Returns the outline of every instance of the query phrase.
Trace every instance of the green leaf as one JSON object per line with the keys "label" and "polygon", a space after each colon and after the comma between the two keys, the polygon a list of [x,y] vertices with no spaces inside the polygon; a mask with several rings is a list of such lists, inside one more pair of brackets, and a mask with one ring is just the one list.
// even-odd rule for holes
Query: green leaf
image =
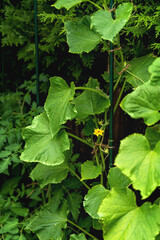
{"label": "green leaf", "polygon": [[99,219],[99,215],[97,213],[100,206],[103,200],[107,195],[109,192],[109,191],[105,189],[102,185],[97,185],[93,187],[88,191],[88,192],[86,196],[84,197],[84,201],[83,203],[85,210],[91,217],[95,219]]}
{"label": "green leaf", "polygon": [[29,211],[29,209],[28,208],[16,207],[12,207],[10,208],[12,212],[19,216],[26,217],[28,215]]}
{"label": "green leaf", "polygon": [[103,201],[98,212],[99,215],[103,218],[104,224],[103,230],[104,236],[104,240],[112,239],[117,240],[123,239],[124,240],[142,240],[146,239],[150,240],[154,240],[156,235],[159,233],[160,213],[160,208],[156,205],[152,205],[148,202],[144,203],[141,207],[136,207],[136,201],[134,193],[129,189],[124,189],[120,191],[115,191],[117,190],[113,189],[111,191]]}
{"label": "green leaf", "polygon": [[85,126],[82,131],[85,135],[86,136],[94,135],[93,134],[95,127],[96,129],[95,123],[92,118],[89,118],[87,121]]}
{"label": "green leaf", "polygon": [[70,194],[69,193],[67,200],[68,198],[68,203],[69,209],[75,221],[77,222],[77,220],[80,212],[79,208],[80,209],[82,201],[82,195],[78,193],[74,192]]}
{"label": "green leaf", "polygon": [[76,235],[78,234],[74,234],[70,235],[70,240],[87,240],[84,234],[82,233],[80,234]]}
{"label": "green leaf", "polygon": [[131,183],[131,180],[125,175],[124,175],[120,169],[116,167],[112,168],[109,171],[108,177],[108,181],[110,188],[116,188],[120,189],[125,188]]}
{"label": "green leaf", "polygon": [[72,83],[70,89],[66,82],[62,78],[58,77],[53,77],[51,78],[50,79],[50,86],[48,96],[44,106],[46,112],[49,119],[51,132],[52,136],[54,136],[60,129],[62,124],[64,124],[67,120],[72,119],[74,118],[76,114],[76,110],[72,101],[75,92],[74,88],[74,84]]}
{"label": "green leaf", "polygon": [[100,166],[95,166],[93,162],[94,161],[88,161],[88,160],[82,164],[81,167],[81,180],[92,179],[97,178],[101,173],[101,166],[99,165]]}
{"label": "green leaf", "polygon": [[11,153],[11,151],[8,151],[4,150],[6,151],[1,151],[0,154],[0,158],[4,158],[9,156]]}
{"label": "green leaf", "polygon": [[126,69],[131,73],[125,73],[125,76],[128,82],[135,88],[139,86],[148,81],[149,81],[151,75],[150,73],[152,72],[148,71],[149,66],[152,64],[155,59],[156,58],[152,55],[154,54],[150,54],[137,58],[135,58],[128,62],[130,66]]}
{"label": "green leaf", "polygon": [[[104,112],[106,108],[109,108],[110,104],[109,98],[105,97],[102,96],[97,93],[90,90],[85,90],[83,93],[74,100],[76,106],[77,112],[76,118],[78,118],[82,119],[87,117],[90,115],[100,114],[100,113]],[[99,84],[97,80],[91,78],[88,83],[87,82],[86,88],[90,88],[95,89],[99,88]]]}
{"label": "green leaf", "polygon": [[33,170],[30,175],[33,181],[38,181],[41,187],[41,188],[50,183],[54,183],[55,184],[60,183],[67,177],[68,171],[68,167],[66,163],[62,163],[62,164],[55,166],[47,166],[42,164],[38,164]]}
{"label": "green leaf", "polygon": [[146,137],[140,134],[134,134],[127,137],[121,141],[119,152],[116,158],[115,163],[121,170],[121,171],[131,179],[133,183],[133,187],[141,191],[141,194],[143,198],[147,198],[156,188],[156,187],[160,185],[160,163],[159,165],[160,159],[160,140],[156,145],[154,149],[150,149],[150,145]]}
{"label": "green leaf", "polygon": [[55,211],[53,211],[52,207],[49,208],[50,205],[39,212],[36,217],[33,218],[27,226],[27,228],[37,234],[38,238],[41,240],[51,240],[49,239],[58,240],[62,240],[63,233],[61,229],[66,228],[67,224],[66,225],[67,219],[67,213],[68,213],[66,201],[64,200],[63,199],[63,204],[61,208],[60,208]]}
{"label": "green leaf", "polygon": [[21,234],[18,240],[26,240],[26,236],[25,238],[24,234]]}
{"label": "green leaf", "polygon": [[72,7],[86,0],[57,0],[57,1],[54,5],[50,5],[56,7],[58,9],[63,8],[63,7],[67,9],[68,10]]}
{"label": "green leaf", "polygon": [[100,10],[94,13],[91,19],[91,26],[96,28],[97,32],[99,32],[101,35],[103,39],[113,42],[114,37],[116,36],[125,25],[130,17],[132,11],[133,5],[132,3],[124,3],[120,5],[119,5],[117,9],[115,11],[115,20],[112,18],[111,13],[107,10]]}
{"label": "green leaf", "polygon": [[99,42],[101,41],[101,37],[100,36],[95,30],[90,28],[90,17],[88,16],[86,16],[81,19],[76,21],[74,20],[66,21],[64,25],[67,35],[67,42],[69,46],[69,51],[73,53],[78,53],[87,52],[87,53],[94,49]]}
{"label": "green leaf", "polygon": [[22,177],[15,177],[10,179],[6,181],[5,180],[1,187],[1,193],[2,195],[6,195],[8,194],[13,195],[13,193],[15,190],[15,189],[19,183],[19,182],[21,178]]}
{"label": "green leaf", "polygon": [[39,115],[40,116],[35,117],[31,125],[25,128],[23,132],[23,138],[24,138],[26,142],[25,149],[21,155],[21,157],[20,155],[21,160],[28,162],[39,162],[46,165],[51,165],[53,166],[58,165],[64,162],[65,158],[64,153],[68,148],[69,150],[70,145],[67,133],[63,130],[61,130],[53,137],[52,137],[48,119],[45,112]]}
{"label": "green leaf", "polygon": [[149,125],[153,125],[154,124],[158,121],[160,120],[160,112],[159,114],[160,108],[160,103],[159,99],[160,93],[160,86],[153,86],[148,82],[138,87],[131,93],[126,96],[122,101],[120,105],[124,111],[128,113],[131,117],[135,119],[142,118],[144,119],[145,124]]}
{"label": "green leaf", "polygon": [[160,58],[157,58],[149,68],[148,70],[151,75],[150,80],[150,84],[154,86],[160,86]]}
{"label": "green leaf", "polygon": [[145,135],[150,145],[151,149],[155,149],[154,148],[156,145],[159,140],[160,142],[160,124],[159,124],[155,125],[156,126],[146,128]]}
{"label": "green leaf", "polygon": [[3,227],[2,225],[0,229],[0,234],[10,233],[15,234],[19,232],[18,227],[18,219],[16,218],[12,218],[12,220],[8,220]]}
{"label": "green leaf", "polygon": [[4,173],[8,168],[9,165],[11,165],[11,158],[9,157],[7,158],[3,158],[0,162],[0,173]]}

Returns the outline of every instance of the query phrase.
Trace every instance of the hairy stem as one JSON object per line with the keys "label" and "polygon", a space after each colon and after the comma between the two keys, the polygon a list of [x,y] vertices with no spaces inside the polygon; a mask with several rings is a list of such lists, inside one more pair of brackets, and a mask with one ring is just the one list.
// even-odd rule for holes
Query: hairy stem
{"label": "hairy stem", "polygon": [[109,98],[103,91],[99,89],[100,90],[97,89],[85,87],[75,87],[75,90],[87,90],[95,92],[108,100]]}
{"label": "hairy stem", "polygon": [[97,240],[99,240],[97,238],[82,228],[73,222],[68,219],[67,218],[67,222],[74,226],[84,233],[85,234],[92,238],[92,239]]}
{"label": "hairy stem", "polygon": [[73,137],[74,138],[87,145],[91,147],[92,148],[95,146],[85,140],[71,133],[67,132],[69,136]]}
{"label": "hairy stem", "polygon": [[90,187],[82,180],[81,179],[72,169],[68,167],[68,168],[75,176],[75,178],[76,176],[78,180],[89,190],[90,190]]}
{"label": "hairy stem", "polygon": [[123,93],[125,86],[126,82],[126,78],[125,80],[122,87],[121,91],[119,95],[116,103],[114,109],[114,115],[121,99],[121,97]]}
{"label": "hairy stem", "polygon": [[137,79],[142,83],[144,84],[145,83],[142,79],[130,72],[131,71],[126,70],[127,74],[128,73]]}
{"label": "hairy stem", "polygon": [[86,0],[97,8],[101,10],[103,9],[98,5],[92,1],[90,0]]}

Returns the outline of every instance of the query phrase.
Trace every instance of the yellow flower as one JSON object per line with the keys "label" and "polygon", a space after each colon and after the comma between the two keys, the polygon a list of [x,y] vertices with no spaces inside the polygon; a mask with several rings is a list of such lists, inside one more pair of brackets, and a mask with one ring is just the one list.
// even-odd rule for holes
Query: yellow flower
{"label": "yellow flower", "polygon": [[104,130],[99,129],[95,129],[93,134],[97,136],[98,138],[99,135],[103,136],[103,134]]}

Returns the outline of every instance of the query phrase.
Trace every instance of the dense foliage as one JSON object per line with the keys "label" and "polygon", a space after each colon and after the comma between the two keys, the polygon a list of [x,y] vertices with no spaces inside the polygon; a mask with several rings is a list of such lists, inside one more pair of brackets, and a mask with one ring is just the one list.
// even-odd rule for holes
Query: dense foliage
{"label": "dense foliage", "polygon": [[[0,126],[0,169],[2,185],[0,191],[0,233],[2,239],[16,239],[75,240],[95,239],[134,240],[150,240],[159,239],[160,225],[159,191],[160,181],[159,171],[160,165],[160,124],[160,105],[159,101],[160,89],[160,65],[158,36],[160,32],[158,15],[160,10],[158,4],[151,1],[115,1],[114,20],[108,7],[109,1],[102,1],[62,0],[52,1],[38,0],[39,32],[39,51],[40,66],[43,73],[40,77],[42,102],[44,102],[44,108],[35,106],[35,80],[34,76],[20,85],[21,80],[17,80],[14,85],[18,90],[14,93],[10,92],[8,87],[6,93],[1,93],[0,98],[1,111]],[[1,21],[0,30],[2,34],[2,46],[16,47],[17,57],[26,62],[31,74],[33,73],[35,53],[34,38],[34,19],[33,2],[25,0],[16,3],[6,0],[4,8],[1,12]],[[109,153],[108,134],[110,100],[108,94],[109,83],[108,60],[110,53],[109,42],[113,43],[114,49],[114,91],[120,90],[114,108],[115,114],[119,103],[123,111],[135,119],[143,119],[145,126],[145,133],[133,133],[121,140],[120,147],[113,166],[109,166],[108,157]],[[22,64],[24,75],[26,72],[26,64]],[[50,89],[46,73],[50,75]],[[43,100],[48,89],[47,99]],[[98,68],[99,59],[102,67]]]}

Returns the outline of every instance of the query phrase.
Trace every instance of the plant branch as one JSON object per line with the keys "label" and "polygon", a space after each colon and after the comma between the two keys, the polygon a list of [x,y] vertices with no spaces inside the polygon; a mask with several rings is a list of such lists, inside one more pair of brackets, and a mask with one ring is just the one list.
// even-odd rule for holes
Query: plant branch
{"label": "plant branch", "polygon": [[76,176],[78,180],[89,190],[90,190],[90,187],[82,180],[81,179],[68,165],[68,169],[75,175],[75,178]]}
{"label": "plant branch", "polygon": [[80,230],[85,234],[94,239],[95,240],[99,240],[97,238],[82,228],[73,222],[68,219],[67,218],[67,222],[74,226]]}
{"label": "plant branch", "polygon": [[103,9],[98,5],[92,1],[90,0],[86,0],[97,8],[101,10]]}
{"label": "plant branch", "polygon": [[127,82],[126,78],[125,80],[122,87],[121,91],[119,95],[116,103],[114,109],[114,115],[115,113],[119,103],[124,90],[126,82]]}
{"label": "plant branch", "polygon": [[104,92],[99,89],[100,90],[97,89],[85,87],[75,87],[75,90],[87,90],[95,92],[108,100],[109,98]]}
{"label": "plant branch", "polygon": [[70,136],[76,139],[89,146],[92,148],[95,146],[91,144],[85,140],[71,133],[67,132],[69,136]]}
{"label": "plant branch", "polygon": [[127,74],[128,73],[137,79],[142,83],[144,84],[145,83],[142,79],[130,72],[131,71],[126,70]]}

